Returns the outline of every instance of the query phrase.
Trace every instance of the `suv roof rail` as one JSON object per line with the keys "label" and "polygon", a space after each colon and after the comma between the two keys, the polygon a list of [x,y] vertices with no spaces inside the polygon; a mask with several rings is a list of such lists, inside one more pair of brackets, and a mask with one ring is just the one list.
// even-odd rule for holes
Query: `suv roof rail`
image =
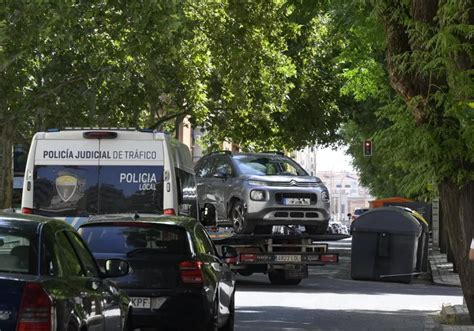
{"label": "suv roof rail", "polygon": [[280,151],[261,151],[263,152],[259,152],[262,153],[273,154],[284,155],[284,153]]}
{"label": "suv roof rail", "polygon": [[219,151],[215,151],[207,154],[207,155],[222,154],[232,155],[232,152],[228,150],[223,150]]}

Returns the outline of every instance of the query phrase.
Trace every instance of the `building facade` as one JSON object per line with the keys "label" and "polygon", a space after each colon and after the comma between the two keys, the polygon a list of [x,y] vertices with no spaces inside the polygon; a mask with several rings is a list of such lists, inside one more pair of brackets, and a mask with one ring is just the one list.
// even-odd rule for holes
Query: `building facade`
{"label": "building facade", "polygon": [[348,218],[347,214],[353,214],[356,208],[369,208],[369,201],[373,199],[368,190],[363,187],[359,184],[359,178],[356,172],[352,171],[331,171],[321,170],[320,165],[318,168],[318,150],[316,146],[308,147],[301,150],[294,152],[292,156],[309,174],[320,178],[328,188],[331,198],[331,219],[338,221],[347,222]]}

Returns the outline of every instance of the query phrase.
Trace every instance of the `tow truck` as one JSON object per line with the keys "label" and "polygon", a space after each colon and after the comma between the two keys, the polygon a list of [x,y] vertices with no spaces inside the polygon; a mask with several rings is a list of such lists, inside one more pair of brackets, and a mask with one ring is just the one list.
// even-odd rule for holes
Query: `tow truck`
{"label": "tow truck", "polygon": [[349,237],[348,235],[328,235],[311,235],[292,230],[282,229],[275,231],[271,234],[235,234],[230,228],[208,227],[208,232],[218,250],[223,253],[231,249],[235,251],[237,257],[226,261],[236,273],[247,277],[255,273],[267,273],[270,283],[277,285],[297,285],[304,279],[308,277],[308,266],[319,266],[339,263],[339,254],[328,251],[328,241],[340,240]]}

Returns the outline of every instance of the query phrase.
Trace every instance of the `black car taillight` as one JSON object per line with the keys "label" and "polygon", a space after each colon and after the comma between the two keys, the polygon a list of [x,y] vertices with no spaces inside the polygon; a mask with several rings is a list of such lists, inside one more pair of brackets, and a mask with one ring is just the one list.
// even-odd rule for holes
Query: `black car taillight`
{"label": "black car taillight", "polygon": [[193,260],[188,261],[183,261],[179,263],[179,266],[181,281],[186,284],[203,284],[202,263],[201,261]]}
{"label": "black car taillight", "polygon": [[17,331],[52,331],[53,321],[54,323],[52,302],[50,298],[39,283],[26,283],[23,290],[22,298],[18,316]]}

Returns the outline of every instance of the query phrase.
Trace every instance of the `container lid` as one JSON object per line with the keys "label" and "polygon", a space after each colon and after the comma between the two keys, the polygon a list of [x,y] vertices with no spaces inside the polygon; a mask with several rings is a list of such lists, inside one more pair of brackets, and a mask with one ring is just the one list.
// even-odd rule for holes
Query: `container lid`
{"label": "container lid", "polygon": [[382,207],[369,210],[357,218],[351,225],[351,232],[383,232],[393,234],[413,235],[419,237],[422,231],[422,226],[418,220],[410,213],[400,208],[394,207]]}

